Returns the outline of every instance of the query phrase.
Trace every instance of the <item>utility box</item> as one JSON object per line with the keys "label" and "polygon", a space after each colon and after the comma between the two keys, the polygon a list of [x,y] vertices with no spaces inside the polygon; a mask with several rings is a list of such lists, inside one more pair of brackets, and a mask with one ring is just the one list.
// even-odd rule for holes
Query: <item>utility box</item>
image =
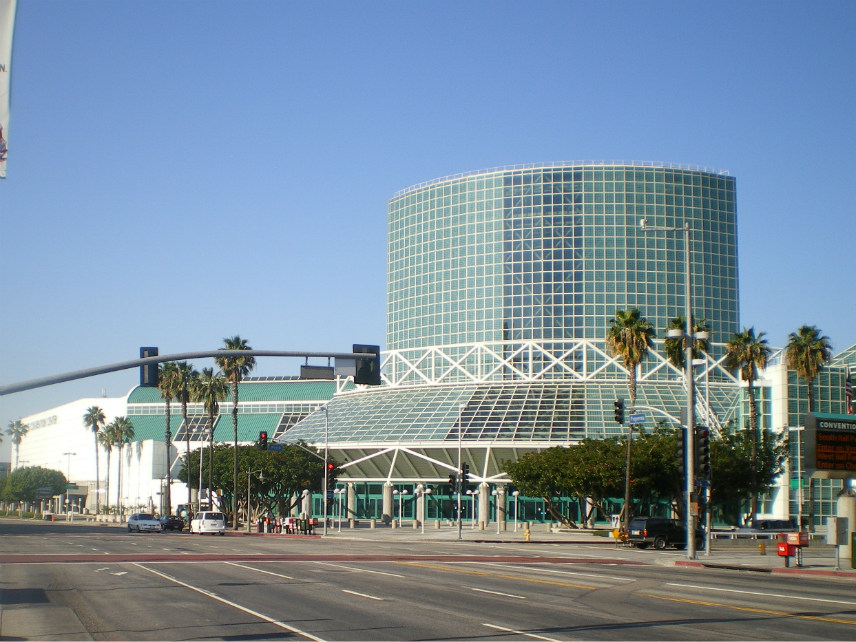
{"label": "utility box", "polygon": [[847,542],[848,526],[848,517],[829,517],[827,520],[827,525],[826,544],[836,546],[846,546]]}

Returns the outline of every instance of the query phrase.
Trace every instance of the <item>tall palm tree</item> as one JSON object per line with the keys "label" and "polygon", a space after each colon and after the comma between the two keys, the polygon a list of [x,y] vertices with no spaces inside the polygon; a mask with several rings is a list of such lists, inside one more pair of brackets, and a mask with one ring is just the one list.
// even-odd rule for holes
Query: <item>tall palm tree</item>
{"label": "tall palm tree", "polygon": [[[638,309],[618,310],[607,332],[606,344],[612,355],[620,358],[628,372],[628,387],[632,406],[636,405],[637,369],[651,346],[655,333],[653,325],[642,316]],[[632,441],[632,424],[628,423],[626,458],[624,517],[624,532],[628,534],[631,509],[630,473]]]}
{"label": "tall palm tree", "polygon": [[[181,361],[176,364],[175,385],[175,395],[177,400],[181,403],[183,423],[185,432],[186,452],[186,459],[189,464],[190,457],[190,434],[188,422],[188,406],[191,396],[191,390],[194,378],[200,374],[186,361]],[[191,486],[190,481],[188,478],[187,489],[187,503],[189,508],[191,501]]]}
{"label": "tall palm tree", "polygon": [[166,456],[166,485],[164,493],[164,506],[167,514],[171,514],[171,474],[170,470],[171,462],[171,428],[170,424],[171,416],[171,401],[176,396],[177,386],[177,368],[175,362],[166,362],[159,365],[158,380],[158,388],[165,403],[165,434]]}
{"label": "tall palm tree", "polygon": [[90,429],[93,433],[95,448],[96,476],[96,515],[100,514],[100,481],[99,458],[99,451],[98,434],[101,428],[107,422],[103,410],[97,406],[91,406],[86,411],[83,417],[83,422],[86,427]]}
{"label": "tall palm tree", "polygon": [[[213,507],[210,503],[211,492],[213,488],[213,443],[215,415],[219,412],[219,402],[226,399],[228,388],[227,380],[221,375],[214,372],[213,368],[204,368],[200,374],[194,379],[191,389],[191,401],[202,403],[208,418],[209,456],[208,486],[209,504]],[[200,475],[202,468],[202,454],[204,449],[200,447]]]}
{"label": "tall palm tree", "polygon": [[27,434],[29,430],[29,426],[23,423],[20,419],[16,419],[9,422],[6,432],[11,438],[12,442],[15,446],[15,464],[14,468],[18,469],[19,449],[20,443]]}
{"label": "tall palm tree", "polygon": [[[215,361],[220,368],[226,378],[231,384],[233,401],[232,418],[234,438],[233,467],[233,529],[238,530],[237,510],[238,454],[238,383],[255,368],[255,358],[249,355],[233,357],[216,357]],[[252,350],[245,340],[236,335],[232,337],[224,339],[224,346],[221,350]]]}
{"label": "tall palm tree", "polygon": [[111,461],[111,456],[112,450],[115,445],[116,424],[115,421],[106,424],[98,434],[97,438],[100,445],[105,448],[107,456],[107,470],[105,484],[106,509],[109,514],[110,508],[109,503],[110,495],[109,488]]}
{"label": "tall palm tree", "polygon": [[771,351],[764,336],[765,332],[759,332],[756,337],[754,329],[750,327],[734,334],[732,338],[726,345],[726,355],[725,366],[740,371],[740,379],[747,382],[750,414],[750,424],[752,435],[750,482],[752,486],[752,491],[750,512],[753,528],[757,520],[758,497],[757,482],[757,456],[759,436],[758,431],[759,422],[754,383],[758,376],[758,370],[766,368]]}
{"label": "tall palm tree", "polygon": [[815,326],[802,325],[796,332],[790,333],[785,354],[787,367],[796,371],[797,375],[805,380],[808,386],[808,412],[814,412],[814,382],[823,366],[831,360],[832,350],[830,339],[821,335],[821,331]]}
{"label": "tall palm tree", "polygon": [[[684,335],[680,338],[671,338],[667,337],[664,341],[664,349],[669,360],[675,367],[683,370],[685,366],[685,354],[688,338],[686,334],[686,319],[682,314],[669,320],[666,330],[680,330]],[[694,359],[700,358],[702,352],[709,351],[710,344],[709,340],[696,338],[697,333],[710,331],[705,319],[693,319],[693,331],[694,337],[692,353]]]}
{"label": "tall palm tree", "polygon": [[115,444],[118,448],[119,460],[118,464],[117,493],[117,508],[120,515],[122,514],[122,507],[121,496],[122,488],[121,479],[123,456],[123,448],[133,440],[135,435],[133,425],[130,419],[125,416],[121,416],[116,418],[114,422],[115,428],[114,434]]}

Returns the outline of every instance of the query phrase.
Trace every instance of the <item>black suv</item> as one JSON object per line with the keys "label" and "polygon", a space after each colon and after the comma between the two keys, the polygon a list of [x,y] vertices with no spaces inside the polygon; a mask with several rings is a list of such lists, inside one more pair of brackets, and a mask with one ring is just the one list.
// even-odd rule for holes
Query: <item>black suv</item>
{"label": "black suv", "polygon": [[[687,539],[685,524],[678,520],[665,518],[643,517],[632,518],[629,525],[628,543],[643,549],[651,545],[656,549],[661,550],[669,546],[673,546],[679,549],[685,548]],[[697,528],[696,537],[696,549],[703,548],[704,539],[702,530]]]}

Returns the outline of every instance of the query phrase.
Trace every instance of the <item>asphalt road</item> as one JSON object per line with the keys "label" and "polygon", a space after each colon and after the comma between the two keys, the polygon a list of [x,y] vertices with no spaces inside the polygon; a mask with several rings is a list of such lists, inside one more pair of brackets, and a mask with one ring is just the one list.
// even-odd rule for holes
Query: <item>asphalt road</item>
{"label": "asphalt road", "polygon": [[856,586],[850,578],[792,576],[669,566],[679,552],[617,551],[614,547],[453,541],[367,541],[312,537],[283,538],[194,536],[185,533],[135,534],[97,525],[72,527],[0,521],[0,636],[4,639],[120,640],[261,639],[318,640],[440,640],[463,639],[512,640],[843,640],[856,638]]}

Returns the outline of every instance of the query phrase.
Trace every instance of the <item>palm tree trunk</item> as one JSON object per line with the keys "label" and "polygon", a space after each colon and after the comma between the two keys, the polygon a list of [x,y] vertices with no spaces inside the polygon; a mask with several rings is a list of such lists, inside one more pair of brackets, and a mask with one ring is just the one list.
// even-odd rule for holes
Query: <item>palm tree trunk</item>
{"label": "palm tree trunk", "polygon": [[106,509],[109,514],[109,488],[110,474],[111,452],[112,448],[107,448],[107,473],[105,483]]}
{"label": "palm tree trunk", "polygon": [[187,418],[187,408],[186,395],[182,400],[182,413],[185,432],[186,450],[187,485],[187,510],[190,511],[192,498],[191,497],[191,482],[189,473],[190,467],[190,433]]}
{"label": "palm tree trunk", "polygon": [[171,514],[171,479],[170,464],[171,438],[170,415],[170,400],[166,399],[165,403],[166,409],[165,419],[166,465],[166,486],[164,492],[164,504],[165,514]]}
{"label": "palm tree trunk", "polygon": [[209,460],[208,483],[208,503],[209,509],[213,510],[214,506],[212,497],[213,487],[213,456],[214,438],[213,440],[214,425],[213,414],[209,416]]}
{"label": "palm tree trunk", "polygon": [[118,447],[117,478],[117,511],[121,519],[122,514],[121,493],[122,488],[121,483],[122,461],[123,445],[120,443]]}
{"label": "palm tree trunk", "polygon": [[237,488],[238,470],[238,454],[237,450],[238,444],[238,382],[236,376],[233,380],[232,389],[233,387],[233,406],[232,415],[234,443],[233,456],[233,485],[232,489],[233,495],[232,507],[233,517],[233,530],[238,531],[237,507],[238,487]]}
{"label": "palm tree trunk", "polygon": [[100,515],[100,474],[99,459],[98,438],[98,434],[97,430],[93,432],[95,443],[95,451],[96,473],[96,515]]}
{"label": "palm tree trunk", "polygon": [[748,388],[748,392],[750,407],[750,427],[752,431],[752,439],[750,481],[752,490],[750,510],[752,527],[756,527],[758,507],[757,472],[758,427],[758,422],[757,411],[755,403],[755,392],[751,381]]}
{"label": "palm tree trunk", "polygon": [[[632,494],[631,491],[631,466],[632,444],[632,432],[633,426],[628,421],[627,432],[626,465],[625,479],[624,516],[624,522],[623,529],[624,533],[629,535],[629,526],[631,515]],[[634,408],[636,400],[636,366],[630,367],[629,384],[629,389],[631,401],[630,407]]]}

